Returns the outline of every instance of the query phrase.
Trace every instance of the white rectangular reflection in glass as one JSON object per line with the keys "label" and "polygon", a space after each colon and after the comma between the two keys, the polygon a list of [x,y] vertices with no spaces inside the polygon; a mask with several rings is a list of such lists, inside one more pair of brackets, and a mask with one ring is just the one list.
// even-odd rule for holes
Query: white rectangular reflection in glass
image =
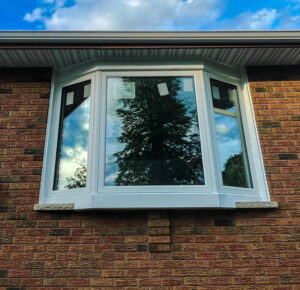
{"label": "white rectangular reflection in glass", "polygon": [[[63,88],[62,97],[62,101],[60,119],[60,124],[58,141],[57,154],[54,183],[53,189],[57,190],[77,188],[86,187],[88,144],[89,123],[90,109],[90,94],[87,89],[90,85],[90,81],[77,84]],[[70,100],[70,95],[72,95],[72,103]]]}
{"label": "white rectangular reflection in glass", "polygon": [[[240,115],[238,107],[237,88],[233,85],[211,79],[212,96],[214,111],[214,120],[217,137],[217,142],[221,167],[223,183],[224,186],[229,186],[245,188],[253,188],[252,183],[248,160]],[[217,96],[215,95],[217,91]]]}
{"label": "white rectangular reflection in glass", "polygon": [[193,77],[108,77],[107,84],[106,144],[105,186],[140,186],[163,185],[205,185],[196,102]]}

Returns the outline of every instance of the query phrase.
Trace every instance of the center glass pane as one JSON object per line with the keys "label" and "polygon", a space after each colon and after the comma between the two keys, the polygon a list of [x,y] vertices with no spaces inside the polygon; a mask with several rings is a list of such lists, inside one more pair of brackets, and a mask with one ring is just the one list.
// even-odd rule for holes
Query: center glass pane
{"label": "center glass pane", "polygon": [[107,79],[106,149],[105,186],[134,186],[167,185],[204,185],[204,177],[195,93],[193,77],[112,77]]}

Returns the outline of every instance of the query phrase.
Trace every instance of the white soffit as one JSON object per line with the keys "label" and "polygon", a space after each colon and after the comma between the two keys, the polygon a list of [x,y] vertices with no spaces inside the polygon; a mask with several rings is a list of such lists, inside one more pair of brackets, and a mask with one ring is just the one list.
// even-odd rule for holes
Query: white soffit
{"label": "white soffit", "polygon": [[90,49],[28,49],[0,50],[0,67],[52,67],[58,69],[68,67],[80,63],[95,59],[100,59],[107,60],[109,59],[130,61],[130,59],[156,60],[166,59],[164,60],[190,60],[202,58],[235,67],[250,65],[300,65],[300,48],[222,48],[172,49],[155,49],[116,49],[112,50]]}

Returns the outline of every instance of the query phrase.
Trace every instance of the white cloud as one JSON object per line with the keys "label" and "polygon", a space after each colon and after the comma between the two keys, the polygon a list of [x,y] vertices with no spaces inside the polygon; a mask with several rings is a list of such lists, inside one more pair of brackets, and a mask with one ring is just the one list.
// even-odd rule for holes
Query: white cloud
{"label": "white cloud", "polygon": [[44,25],[46,29],[53,30],[152,30],[183,29],[199,29],[217,20],[222,11],[223,1],[219,0],[154,0],[150,1],[138,0],[77,0],[70,6],[66,6],[66,0],[60,0],[52,1],[50,0],[43,0],[47,2],[47,11],[41,16],[35,18],[35,10],[31,13],[26,14],[25,20],[30,21],[41,21]]}
{"label": "white cloud", "polygon": [[227,29],[240,30],[266,30],[271,28],[274,23],[277,19],[279,15],[276,9],[269,9],[263,8],[263,9],[253,12],[244,12],[238,15],[231,20],[226,20],[222,22],[222,26]]}
{"label": "white cloud", "polygon": [[221,123],[219,124],[217,124],[216,127],[216,132],[219,134],[225,135],[230,131],[230,127],[229,129],[225,124]]}
{"label": "white cloud", "polygon": [[73,177],[77,168],[81,168],[82,164],[87,164],[87,152],[84,148],[77,145],[75,148],[67,147],[64,148],[64,153],[65,157],[60,159],[59,168],[59,188],[64,188],[68,183],[67,178]]}
{"label": "white cloud", "polygon": [[31,12],[33,13],[26,13],[24,17],[24,21],[25,20],[29,22],[42,21],[44,17],[43,18],[43,14],[44,10],[40,8],[36,8]]}
{"label": "white cloud", "polygon": [[110,174],[106,176],[105,177],[105,185],[115,185],[115,181],[119,174],[118,171],[114,171],[116,172],[113,172]]}
{"label": "white cloud", "polygon": [[32,12],[25,15],[24,20],[31,22],[39,22],[38,25],[42,25],[46,30],[212,30],[257,30],[280,29],[295,29],[299,28],[300,22],[300,18],[298,9],[300,8],[300,0],[286,0],[287,5],[281,7],[276,9],[270,8],[264,8],[254,11],[245,11],[231,18],[226,17],[225,11],[227,1],[221,0],[36,0],[38,6]]}
{"label": "white cloud", "polygon": [[274,9],[269,9],[265,8],[252,12],[249,11],[239,14],[231,20],[227,19],[225,21],[221,21],[220,25],[221,25],[223,29],[242,30],[262,30],[279,29],[284,30],[299,29],[300,23],[299,8],[300,10],[300,0],[287,0],[286,2],[292,5],[287,5],[280,8]]}
{"label": "white cloud", "polygon": [[300,23],[299,8],[300,10],[300,0],[298,1],[295,1],[297,0],[291,2],[296,3],[292,6],[288,6],[283,9],[280,13],[279,23],[278,28],[281,29],[287,30],[292,29],[299,29]]}

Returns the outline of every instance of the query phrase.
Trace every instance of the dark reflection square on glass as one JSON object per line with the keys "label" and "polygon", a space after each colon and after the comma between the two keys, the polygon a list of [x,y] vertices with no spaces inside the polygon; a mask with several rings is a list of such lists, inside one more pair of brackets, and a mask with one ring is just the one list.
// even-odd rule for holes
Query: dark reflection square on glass
{"label": "dark reflection square on glass", "polygon": [[235,112],[236,110],[236,106],[235,102],[236,96],[236,87],[233,85],[225,83],[215,80],[211,80],[211,84],[213,97],[213,104],[214,108],[216,108],[223,109],[228,111]]}

